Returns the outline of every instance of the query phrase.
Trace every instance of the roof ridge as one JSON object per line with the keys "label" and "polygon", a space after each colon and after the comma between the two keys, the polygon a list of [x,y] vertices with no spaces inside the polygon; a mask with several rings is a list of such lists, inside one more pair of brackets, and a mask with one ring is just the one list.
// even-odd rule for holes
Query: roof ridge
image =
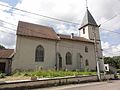
{"label": "roof ridge", "polygon": [[58,40],[57,35],[55,31],[52,27],[40,25],[26,22],[20,21],[19,20],[17,31],[17,35],[29,36],[34,37],[42,38],[47,39]]}
{"label": "roof ridge", "polygon": [[[32,25],[44,27],[48,28],[52,28],[53,30],[53,27],[42,25],[41,25],[37,23],[27,22],[23,21],[19,21],[19,23],[32,24],[30,25]],[[19,25],[20,25],[21,24],[19,24]]]}

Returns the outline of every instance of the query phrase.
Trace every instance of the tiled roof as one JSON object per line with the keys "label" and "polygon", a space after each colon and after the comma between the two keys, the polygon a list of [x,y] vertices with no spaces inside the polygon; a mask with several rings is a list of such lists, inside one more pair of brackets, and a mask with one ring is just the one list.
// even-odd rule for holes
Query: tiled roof
{"label": "tiled roof", "polygon": [[36,37],[48,39],[58,40],[57,34],[56,33],[53,29],[53,28],[46,26],[39,25],[25,22],[21,21],[19,21],[17,33],[19,35],[28,36],[32,37]]}
{"label": "tiled roof", "polygon": [[12,58],[12,57],[14,54],[14,49],[0,49],[0,58],[4,59],[7,58]]}
{"label": "tiled roof", "polygon": [[75,41],[85,42],[94,43],[94,42],[83,37],[73,36],[72,39],[70,35],[59,34],[57,35],[61,38],[59,39],[65,39]]}
{"label": "tiled roof", "polygon": [[17,32],[17,35],[27,36],[34,37],[42,38],[47,39],[58,40],[67,39],[74,41],[72,40],[76,41],[89,42],[93,42],[85,38],[81,37],[74,36],[72,39],[71,38],[69,35],[57,34],[53,29],[53,28],[46,26],[39,25],[25,22],[21,21],[19,21]]}

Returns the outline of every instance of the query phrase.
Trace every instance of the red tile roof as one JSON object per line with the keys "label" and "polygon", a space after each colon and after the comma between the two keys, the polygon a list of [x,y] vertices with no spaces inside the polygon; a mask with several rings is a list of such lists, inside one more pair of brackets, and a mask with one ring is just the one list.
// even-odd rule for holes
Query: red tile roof
{"label": "red tile roof", "polygon": [[36,37],[48,39],[58,40],[57,34],[56,33],[53,29],[53,28],[46,26],[39,25],[25,22],[21,21],[19,21],[17,33],[19,35],[27,36]]}
{"label": "red tile roof", "polygon": [[85,42],[94,43],[94,42],[90,40],[83,37],[73,36],[72,39],[70,35],[59,34],[57,35],[61,38],[59,39],[64,39],[68,40],[77,41]]}
{"label": "red tile roof", "polygon": [[14,49],[0,49],[0,58],[4,59],[11,58],[13,57],[14,53]]}

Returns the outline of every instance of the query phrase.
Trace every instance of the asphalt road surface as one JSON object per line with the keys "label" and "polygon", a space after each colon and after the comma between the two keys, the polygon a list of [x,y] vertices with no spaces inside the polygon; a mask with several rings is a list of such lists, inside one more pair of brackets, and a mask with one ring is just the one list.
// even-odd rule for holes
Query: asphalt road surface
{"label": "asphalt road surface", "polygon": [[91,83],[81,84],[71,85],[67,85],[55,87],[46,88],[40,89],[33,89],[36,90],[120,90],[120,80],[112,80],[114,81],[100,82]]}

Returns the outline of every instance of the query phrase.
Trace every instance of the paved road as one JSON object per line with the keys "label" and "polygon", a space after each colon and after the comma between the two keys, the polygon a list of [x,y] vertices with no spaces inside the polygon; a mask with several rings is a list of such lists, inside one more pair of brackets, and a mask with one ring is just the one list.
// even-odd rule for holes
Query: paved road
{"label": "paved road", "polygon": [[61,86],[48,88],[40,89],[35,89],[38,90],[120,90],[120,80],[115,80],[117,81],[113,80],[115,81],[102,82],[90,83],[84,84],[70,85]]}

